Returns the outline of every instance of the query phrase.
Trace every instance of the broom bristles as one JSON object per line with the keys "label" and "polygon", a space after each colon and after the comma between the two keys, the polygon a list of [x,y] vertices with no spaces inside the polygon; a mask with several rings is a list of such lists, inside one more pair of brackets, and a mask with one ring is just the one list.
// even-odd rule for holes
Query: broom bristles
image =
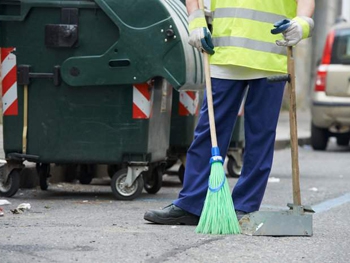
{"label": "broom bristles", "polygon": [[[240,234],[240,228],[238,220],[234,209],[234,205],[232,199],[229,186],[227,181],[222,162],[216,161],[211,164],[211,170],[209,180],[209,187],[206,197],[204,205],[198,226],[196,228],[196,233],[213,234]],[[220,186],[223,182],[224,179],[224,185],[221,188]],[[211,188],[217,188],[216,190],[210,189]]]}

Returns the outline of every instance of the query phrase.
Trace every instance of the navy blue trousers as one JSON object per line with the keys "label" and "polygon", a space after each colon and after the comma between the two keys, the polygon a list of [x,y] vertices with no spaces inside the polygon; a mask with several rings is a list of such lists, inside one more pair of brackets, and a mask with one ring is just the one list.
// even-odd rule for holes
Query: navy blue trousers
{"label": "navy blue trousers", "polygon": [[[212,87],[215,119],[218,143],[221,155],[225,158],[230,142],[234,126],[245,91],[249,86],[244,108],[245,147],[242,172],[233,190],[232,195],[235,209],[247,212],[251,212],[259,210],[264,194],[272,165],[276,130],[283,94],[285,82],[268,83],[265,78],[253,80],[229,80],[212,78]],[[206,96],[201,109],[199,120],[195,130],[194,139],[188,151],[183,186],[178,198],[173,203],[177,206],[189,212],[200,216],[208,188],[208,181],[210,173],[211,143]]]}

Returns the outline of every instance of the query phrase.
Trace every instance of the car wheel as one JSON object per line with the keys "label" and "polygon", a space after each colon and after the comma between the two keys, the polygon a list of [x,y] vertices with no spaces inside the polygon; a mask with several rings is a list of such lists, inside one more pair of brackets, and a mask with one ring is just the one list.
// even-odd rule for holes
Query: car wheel
{"label": "car wheel", "polygon": [[348,146],[349,144],[350,138],[350,134],[348,133],[340,133],[342,134],[338,134],[336,140],[337,138],[337,145],[342,146]]}
{"label": "car wheel", "polygon": [[328,129],[318,127],[313,124],[311,124],[311,145],[314,150],[325,150],[327,146],[328,142],[329,134]]}

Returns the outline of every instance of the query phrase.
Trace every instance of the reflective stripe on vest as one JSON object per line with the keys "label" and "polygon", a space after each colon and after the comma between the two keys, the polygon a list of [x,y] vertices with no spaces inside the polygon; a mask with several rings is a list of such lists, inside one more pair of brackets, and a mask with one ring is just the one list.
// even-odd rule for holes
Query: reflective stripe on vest
{"label": "reflective stripe on vest", "polygon": [[232,46],[244,48],[251,49],[258,51],[266,52],[271,53],[282,55],[286,55],[286,48],[282,48],[278,46],[274,43],[252,40],[253,39],[234,37],[217,37],[212,40],[215,47],[227,47]]}
{"label": "reflective stripe on vest", "polygon": [[232,8],[247,9],[251,10],[260,11],[273,14],[278,14],[290,18],[295,17],[296,13],[296,9],[297,5],[296,0],[267,0],[269,1],[263,0],[211,0],[211,10],[214,11],[220,8]]}
{"label": "reflective stripe on vest", "polygon": [[215,0],[212,4],[214,14],[213,27],[213,41],[215,48],[215,54],[210,57],[211,64],[224,65],[234,65],[267,71],[285,73],[287,70],[286,48],[277,46],[274,41],[283,38],[282,34],[276,35],[272,35],[270,31],[273,27],[274,22],[287,18],[293,18],[296,13],[296,4],[295,0],[272,0],[268,1],[254,0]]}
{"label": "reflective stripe on vest", "polygon": [[274,14],[261,11],[247,9],[241,8],[217,8],[214,13],[215,18],[220,18],[231,17],[248,19],[262,22],[274,24],[277,21],[285,19],[287,17],[278,14]]}

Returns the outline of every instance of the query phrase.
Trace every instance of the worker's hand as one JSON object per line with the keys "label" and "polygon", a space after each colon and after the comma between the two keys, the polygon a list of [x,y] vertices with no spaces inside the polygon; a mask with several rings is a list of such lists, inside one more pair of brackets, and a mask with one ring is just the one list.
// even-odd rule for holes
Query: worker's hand
{"label": "worker's hand", "polygon": [[190,14],[189,19],[189,29],[190,33],[189,38],[189,44],[197,49],[202,52],[203,51],[211,55],[215,53],[214,51],[214,47],[212,41],[210,32],[207,26],[207,25],[203,10],[199,9],[196,10]]}
{"label": "worker's hand", "polygon": [[282,33],[284,40],[276,40],[276,44],[280,46],[294,46],[303,39],[310,37],[312,33],[314,27],[314,23],[313,19],[305,16],[298,16],[291,20],[286,19],[279,21],[274,24],[275,29],[272,29],[271,32],[273,34]]}

